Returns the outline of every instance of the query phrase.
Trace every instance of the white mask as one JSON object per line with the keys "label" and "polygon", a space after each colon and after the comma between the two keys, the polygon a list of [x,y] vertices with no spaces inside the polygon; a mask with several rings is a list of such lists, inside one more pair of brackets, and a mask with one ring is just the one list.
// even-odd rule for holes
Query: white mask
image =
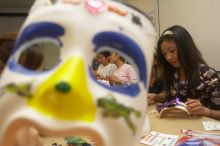
{"label": "white mask", "polygon": [[[13,52],[1,77],[0,86],[1,90],[0,101],[0,146],[11,146],[9,141],[13,141],[17,130],[23,126],[30,126],[35,128],[44,135],[57,136],[66,136],[81,135],[87,137],[93,141],[99,146],[132,146],[137,143],[140,137],[145,118],[146,100],[146,94],[148,83],[148,79],[151,67],[156,34],[151,23],[143,14],[132,8],[117,2],[101,0],[69,0],[45,1],[41,0],[36,2],[21,29]],[[106,46],[112,48],[128,57],[135,66],[139,76],[139,82],[130,86],[113,87],[102,84],[95,80],[91,71],[91,63],[93,58],[96,53]],[[54,66],[45,72],[46,67],[41,65],[37,68],[33,70],[28,69],[17,62],[24,51],[33,46],[41,49],[46,48],[47,56],[43,56],[43,62],[52,60],[55,55],[59,58],[50,66]]]}

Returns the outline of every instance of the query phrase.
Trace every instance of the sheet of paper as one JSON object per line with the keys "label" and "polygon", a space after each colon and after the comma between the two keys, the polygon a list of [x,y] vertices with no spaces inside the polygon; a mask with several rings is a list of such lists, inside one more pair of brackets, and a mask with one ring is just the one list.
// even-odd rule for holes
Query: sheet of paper
{"label": "sheet of paper", "polygon": [[151,146],[174,146],[179,137],[176,135],[174,135],[166,134],[154,131],[152,131],[140,141],[140,143],[145,144]]}
{"label": "sheet of paper", "polygon": [[208,131],[213,130],[220,130],[220,122],[215,121],[217,122],[213,121],[203,121],[203,125],[204,129]]}

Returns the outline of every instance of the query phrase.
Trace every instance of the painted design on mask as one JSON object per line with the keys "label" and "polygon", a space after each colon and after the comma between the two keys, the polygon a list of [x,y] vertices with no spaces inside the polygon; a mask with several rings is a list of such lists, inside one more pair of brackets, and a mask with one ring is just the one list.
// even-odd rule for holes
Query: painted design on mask
{"label": "painted design on mask", "polygon": [[78,146],[93,146],[83,138],[76,136],[70,136],[72,137],[67,137],[65,138],[66,142],[68,145],[69,146],[73,146],[71,145]]}
{"label": "painted design on mask", "polygon": [[32,83],[17,83],[19,84],[14,83],[10,83],[4,86],[4,87],[0,89],[0,96],[1,96],[6,93],[8,92],[9,93],[13,93],[19,95],[17,96],[26,97],[31,97],[32,95],[31,91],[31,87]]}
{"label": "painted design on mask", "polygon": [[132,22],[135,24],[140,26],[141,28],[143,24],[142,25],[141,18],[140,17],[134,14],[132,14]]}
{"label": "painted design on mask", "polygon": [[55,73],[38,88],[35,95],[29,100],[29,104],[31,107],[44,114],[50,116],[60,119],[85,121],[90,122],[94,120],[95,112],[96,114],[95,105],[93,102],[93,98],[87,86],[87,84],[84,67],[84,62],[81,57],[75,56],[68,59]]}
{"label": "painted design on mask", "polygon": [[121,16],[125,16],[128,15],[128,12],[122,10],[117,7],[116,7],[109,5],[108,7],[108,11],[111,12],[115,13]]}
{"label": "painted design on mask", "polygon": [[80,4],[83,0],[63,0],[63,3],[68,3],[76,5],[76,4]]}
{"label": "painted design on mask", "polygon": [[85,6],[88,11],[92,14],[98,14],[104,11],[105,9],[106,11],[106,3],[102,0],[88,0],[85,2]]}
{"label": "painted design on mask", "polygon": [[103,109],[103,111],[102,113],[103,117],[120,118],[120,117],[124,119],[128,127],[132,130],[133,134],[137,133],[136,132],[136,128],[134,124],[131,120],[131,117],[130,117],[132,113],[134,114],[136,118],[139,118],[141,115],[140,111],[138,111],[133,108],[127,107],[124,105],[120,103],[111,95],[106,97],[98,99],[98,106]]}
{"label": "painted design on mask", "polygon": [[60,45],[58,46],[62,46],[62,43],[59,37],[63,36],[65,33],[65,32],[64,28],[60,25],[56,23],[43,21],[44,22],[41,22],[33,23],[27,26],[26,27],[23,31],[21,35],[17,40],[15,45],[15,49],[12,51],[14,52],[23,44],[33,39],[42,38],[49,38],[53,39]]}
{"label": "painted design on mask", "polygon": [[[39,23],[34,23],[27,26],[23,31],[23,32],[16,43],[12,53],[12,56],[9,61],[8,64],[10,70],[15,71],[19,73],[24,73],[27,75],[39,74],[42,72],[39,72],[28,70],[23,67],[17,63],[16,56],[17,50],[20,48],[24,48],[24,49],[28,46],[25,44],[31,41],[29,40],[36,40],[40,39],[42,42],[47,41],[49,41],[55,44],[56,46],[61,47],[63,46],[62,42],[59,37],[62,37],[60,36],[64,35],[65,31],[63,27],[55,23],[47,22],[37,22]],[[59,62],[55,63],[58,64]]]}

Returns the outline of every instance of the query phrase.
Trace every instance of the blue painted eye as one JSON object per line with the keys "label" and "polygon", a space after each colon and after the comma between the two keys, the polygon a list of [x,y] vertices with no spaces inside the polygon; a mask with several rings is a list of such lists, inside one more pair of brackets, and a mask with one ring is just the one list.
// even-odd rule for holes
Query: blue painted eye
{"label": "blue painted eye", "polygon": [[11,57],[8,63],[9,69],[24,74],[36,74],[44,72],[47,70],[53,69],[60,61],[60,48],[62,47],[62,43],[60,39],[58,38],[63,35],[64,35],[64,31],[63,27],[57,24],[49,22],[41,22],[39,23],[34,23],[26,27],[21,34],[17,41]]}
{"label": "blue painted eye", "polygon": [[[146,61],[142,51],[138,45],[134,41],[128,37],[120,33],[114,32],[101,32],[94,37],[93,42],[96,46],[94,50],[96,55],[93,61],[93,70],[91,71],[91,75],[95,80],[99,84],[103,86],[108,89],[125,94],[132,96],[136,96],[140,91],[138,84],[141,81],[146,87],[147,79],[147,70]],[[116,67],[109,67],[114,65]],[[115,68],[111,69],[110,68]]]}

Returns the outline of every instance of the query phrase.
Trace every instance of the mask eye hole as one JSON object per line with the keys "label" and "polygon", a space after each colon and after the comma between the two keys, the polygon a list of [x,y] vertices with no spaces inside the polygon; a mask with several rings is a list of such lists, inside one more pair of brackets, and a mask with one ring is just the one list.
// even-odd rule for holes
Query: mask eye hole
{"label": "mask eye hole", "polygon": [[[132,68],[133,72],[137,76],[135,80],[131,81],[129,77],[129,82],[128,84],[128,79],[114,85],[110,83],[106,85],[106,83],[100,83],[97,79],[94,70],[91,71],[91,75],[98,84],[110,90],[124,94],[128,95],[132,97],[136,97],[139,94],[140,90],[140,85],[144,85],[147,89],[146,85],[147,81],[147,67],[145,57],[139,45],[133,40],[129,37],[121,33],[108,31],[104,31],[99,33],[95,35],[93,39],[93,43],[95,46],[94,50],[95,54],[94,57],[95,59],[97,57],[98,53],[103,51],[106,50],[110,51],[110,55],[109,60],[110,62],[115,64],[120,57],[125,59],[124,60],[124,64],[126,64],[130,66],[125,68]],[[125,77],[127,78],[130,71],[126,72],[126,75],[120,74],[120,68],[117,73],[123,78]],[[94,58],[93,64],[97,63]],[[119,69],[121,66],[116,65]],[[115,76],[111,77],[115,79]],[[95,69],[94,65],[93,69]],[[114,59],[117,58],[116,60]]]}
{"label": "mask eye hole", "polygon": [[100,83],[108,86],[117,87],[124,87],[132,85],[137,84],[139,80],[139,76],[138,78],[139,73],[137,67],[134,62],[129,56],[122,52],[116,49],[107,46],[103,46],[97,49],[98,50],[93,58],[93,77]]}
{"label": "mask eye hole", "polygon": [[21,45],[19,49],[15,52],[10,61],[9,64],[10,69],[20,72],[29,74],[32,73],[38,73],[45,72],[45,71],[53,69],[60,61],[60,48],[59,43],[52,39],[44,39],[40,40],[36,40],[30,41]]}
{"label": "mask eye hole", "polygon": [[40,70],[39,71],[43,70],[43,62],[44,60],[42,47],[38,44],[33,44],[29,46],[29,47],[22,51],[17,61],[18,64],[26,69],[34,71]]}

